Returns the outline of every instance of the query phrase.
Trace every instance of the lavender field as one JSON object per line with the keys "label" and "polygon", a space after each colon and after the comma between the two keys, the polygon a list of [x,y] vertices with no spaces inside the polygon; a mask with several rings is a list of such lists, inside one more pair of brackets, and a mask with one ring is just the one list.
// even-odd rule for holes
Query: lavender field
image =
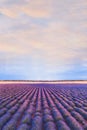
{"label": "lavender field", "polygon": [[87,130],[87,85],[85,84],[0,84],[0,130]]}

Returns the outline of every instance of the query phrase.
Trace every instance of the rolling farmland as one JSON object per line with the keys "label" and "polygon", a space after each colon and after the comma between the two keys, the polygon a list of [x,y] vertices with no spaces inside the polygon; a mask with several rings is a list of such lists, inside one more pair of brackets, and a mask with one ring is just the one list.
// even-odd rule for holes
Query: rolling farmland
{"label": "rolling farmland", "polygon": [[85,84],[40,84],[36,83],[38,84],[0,84],[0,130],[87,130],[87,85]]}

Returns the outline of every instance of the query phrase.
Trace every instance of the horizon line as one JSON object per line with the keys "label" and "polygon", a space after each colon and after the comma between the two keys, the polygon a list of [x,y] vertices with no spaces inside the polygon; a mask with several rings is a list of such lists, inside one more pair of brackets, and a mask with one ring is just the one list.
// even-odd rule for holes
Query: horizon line
{"label": "horizon line", "polygon": [[79,83],[82,84],[87,84],[87,80],[0,80],[0,84],[13,84],[13,83],[17,84],[21,83],[22,84],[34,84],[36,83],[41,84],[39,83],[50,84],[48,83],[53,84],[68,84],[66,83],[71,84],[76,84],[74,83],[79,84]]}

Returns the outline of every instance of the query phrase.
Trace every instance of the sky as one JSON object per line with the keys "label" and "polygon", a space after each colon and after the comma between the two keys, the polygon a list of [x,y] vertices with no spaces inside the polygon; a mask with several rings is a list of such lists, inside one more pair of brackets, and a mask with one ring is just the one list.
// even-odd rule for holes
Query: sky
{"label": "sky", "polygon": [[87,0],[0,0],[0,79],[3,80],[70,80],[87,79]]}

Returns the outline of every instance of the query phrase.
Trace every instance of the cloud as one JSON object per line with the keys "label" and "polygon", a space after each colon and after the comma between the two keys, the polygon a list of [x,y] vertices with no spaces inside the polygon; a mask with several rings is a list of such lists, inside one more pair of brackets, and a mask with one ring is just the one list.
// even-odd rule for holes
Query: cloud
{"label": "cloud", "polygon": [[[35,0],[31,1],[21,0],[23,1],[15,1],[11,2],[13,1],[4,2],[5,8],[3,5],[0,9],[0,12],[5,15],[11,18],[17,18],[18,14],[20,16],[21,14],[25,14],[31,17],[38,18],[48,18],[50,16],[51,12],[51,8],[50,1],[48,0],[48,2],[42,0],[38,0],[37,3]],[[10,4],[7,4],[8,3]]]}
{"label": "cloud", "polygon": [[[83,58],[87,56],[86,53],[86,47],[87,49],[86,41],[86,37],[83,35],[77,34],[71,31],[70,31],[68,27],[62,23],[57,23],[53,22],[44,28],[40,26],[37,26],[37,24],[33,25],[33,24],[30,25],[32,28],[24,30],[23,28],[16,31],[15,29],[13,33],[4,34],[4,36],[2,36],[0,44],[1,42],[6,43],[0,46],[2,51],[22,56],[25,55],[30,57],[33,53],[33,57],[37,59],[37,60],[44,59],[47,65],[48,64],[51,66],[55,65],[56,66],[62,64],[67,64],[72,63],[74,59],[78,58],[82,60]],[[57,35],[58,33],[58,37]],[[7,44],[6,42],[7,40]]]}
{"label": "cloud", "polygon": [[[59,75],[58,74],[66,76],[66,74],[71,75],[73,70],[75,70],[79,67],[81,70],[83,66],[84,67],[86,68],[87,46],[87,18],[86,14],[87,10],[85,4],[87,5],[87,4],[86,0],[81,1],[83,0],[72,1],[66,0],[66,4],[64,1],[51,0],[45,1],[47,0],[41,0],[35,1],[37,0],[31,0],[29,1],[25,0],[20,1],[2,0],[4,1],[0,1],[0,13],[1,11],[0,20],[0,54],[1,52],[0,61],[5,64],[6,64],[7,69],[9,65],[9,72],[12,65],[12,69],[17,67],[18,72],[22,71],[23,68],[23,73],[25,73],[25,76],[31,78],[35,78],[37,73],[38,73],[38,78],[45,78],[43,77],[50,78],[55,78]],[[29,71],[32,76],[28,75],[27,71]],[[75,73],[77,74],[79,70],[76,73],[76,70],[73,74]],[[8,59],[8,66],[6,63]],[[21,64],[22,66],[21,71],[20,68]],[[53,73],[53,76],[49,76],[52,75]]]}
{"label": "cloud", "polygon": [[17,12],[18,13],[16,9],[11,8],[7,9],[9,8],[0,8],[0,13],[8,17],[12,18],[16,18],[18,16]]}

